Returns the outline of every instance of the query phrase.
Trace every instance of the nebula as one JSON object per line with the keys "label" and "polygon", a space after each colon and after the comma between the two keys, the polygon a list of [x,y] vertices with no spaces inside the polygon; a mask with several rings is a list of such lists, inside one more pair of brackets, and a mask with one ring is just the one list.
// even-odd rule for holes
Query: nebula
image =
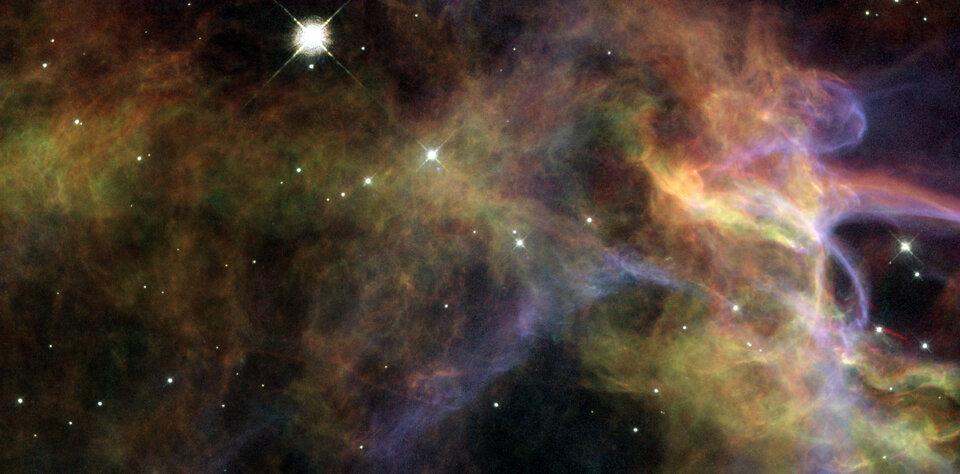
{"label": "nebula", "polygon": [[98,2],[16,0],[0,6],[0,91],[0,315],[1,468],[7,472],[951,472],[960,469],[960,67],[959,13],[950,2],[725,2],[646,0],[472,2],[435,0]]}

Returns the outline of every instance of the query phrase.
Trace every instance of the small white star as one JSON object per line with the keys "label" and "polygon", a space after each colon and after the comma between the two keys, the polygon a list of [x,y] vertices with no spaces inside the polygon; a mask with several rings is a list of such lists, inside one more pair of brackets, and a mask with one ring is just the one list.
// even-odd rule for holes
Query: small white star
{"label": "small white star", "polygon": [[881,326],[876,326],[875,331],[877,333],[882,333],[883,331],[883,327]]}
{"label": "small white star", "polygon": [[102,401],[98,401],[97,404],[98,407],[102,407],[103,406],[103,402]]}
{"label": "small white star", "polygon": [[494,408],[498,408],[499,407],[499,403],[497,402],[493,402],[493,406]]}
{"label": "small white star", "polygon": [[518,248],[522,248],[525,246],[524,241],[524,239],[516,239],[515,242],[515,246]]}
{"label": "small white star", "polygon": [[299,167],[297,168],[296,169],[296,173],[301,173],[302,169]]}
{"label": "small white star", "polygon": [[426,160],[429,161],[438,161],[438,150],[436,149],[431,149],[427,151],[426,156]]}
{"label": "small white star", "polygon": [[920,272],[919,271],[915,271],[914,273],[914,277],[916,278],[920,278],[921,276]]}
{"label": "small white star", "polygon": [[372,178],[368,177],[367,176],[364,180],[364,184],[367,185],[371,185],[372,183]]}
{"label": "small white star", "polygon": [[900,244],[900,248],[901,252],[907,252],[907,253],[911,252],[911,243],[909,242],[901,242]]}
{"label": "small white star", "polygon": [[631,430],[635,433],[636,433],[640,430],[636,427],[635,427]]}
{"label": "small white star", "polygon": [[593,222],[593,221],[592,217],[588,217],[587,216],[586,221],[588,224]]}
{"label": "small white star", "polygon": [[45,68],[49,67],[48,66],[48,63],[42,63],[42,67]]}
{"label": "small white star", "polygon": [[659,392],[659,389],[657,388],[656,388],[652,391],[656,394],[660,393]]}
{"label": "small white star", "polygon": [[22,404],[23,402],[23,398],[18,398],[17,401],[18,404]]}
{"label": "small white star", "polygon": [[170,384],[171,384],[175,381],[174,380],[172,377],[168,377],[167,379],[167,383]]}
{"label": "small white star", "polygon": [[929,348],[929,344],[925,342],[923,344],[922,342],[921,348],[924,350],[928,350]]}
{"label": "small white star", "polygon": [[137,159],[137,161],[142,161],[142,156],[139,156],[135,159]]}

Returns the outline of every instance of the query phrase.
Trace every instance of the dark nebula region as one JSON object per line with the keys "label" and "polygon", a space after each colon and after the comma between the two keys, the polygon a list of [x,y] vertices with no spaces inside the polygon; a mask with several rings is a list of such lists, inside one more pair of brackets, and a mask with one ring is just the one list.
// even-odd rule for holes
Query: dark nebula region
{"label": "dark nebula region", "polygon": [[957,472],[960,464],[960,10],[955,0],[772,1],[616,0],[239,0],[5,0],[0,12],[0,472],[811,472]]}

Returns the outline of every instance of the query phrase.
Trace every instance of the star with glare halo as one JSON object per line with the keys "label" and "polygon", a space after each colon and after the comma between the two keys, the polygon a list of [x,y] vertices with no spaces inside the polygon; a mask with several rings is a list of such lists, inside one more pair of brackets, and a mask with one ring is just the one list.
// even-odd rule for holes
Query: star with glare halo
{"label": "star with glare halo", "polygon": [[296,39],[298,50],[307,53],[317,53],[325,51],[329,38],[328,31],[324,23],[314,22],[308,22],[301,25],[300,26]]}

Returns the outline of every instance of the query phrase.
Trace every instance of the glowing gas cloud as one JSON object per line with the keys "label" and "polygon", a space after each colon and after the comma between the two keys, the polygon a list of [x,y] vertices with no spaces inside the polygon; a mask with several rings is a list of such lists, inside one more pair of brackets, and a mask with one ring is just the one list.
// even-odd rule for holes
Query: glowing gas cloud
{"label": "glowing gas cloud", "polygon": [[[503,252],[534,254],[517,262],[523,296],[497,327],[468,332],[444,362],[407,380],[417,401],[397,419],[371,431],[374,454],[390,459],[404,458],[399,443],[465,406],[508,365],[521,362],[534,335],[561,337],[576,347],[596,389],[640,398],[660,409],[665,472],[736,467],[755,472],[904,468],[939,472],[956,466],[958,371],[952,365],[884,351],[886,332],[871,327],[870,276],[834,231],[846,222],[876,218],[909,227],[912,219],[949,233],[958,230],[959,202],[880,175],[849,171],[831,157],[857,147],[870,127],[855,90],[839,76],[795,65],[782,53],[775,12],[758,8],[744,14],[711,9],[706,14],[665,2],[604,2],[574,21],[606,25],[617,43],[617,80],[599,80],[551,52],[528,54],[527,61],[497,94],[468,89],[460,99],[480,113],[458,117],[476,130],[453,142],[479,156],[513,156],[488,165],[449,162],[448,180],[467,192],[455,199],[460,210],[491,203],[483,189],[549,182],[550,169],[562,169],[559,195],[502,202],[536,231]],[[572,217],[535,210],[555,198]],[[895,236],[890,239],[892,253],[911,254],[911,244]],[[526,125],[517,128],[495,125],[495,110]],[[573,229],[587,211],[598,227]],[[520,103],[529,108],[529,97],[538,97],[536,111],[509,105]],[[524,49],[538,51],[542,39],[533,37]],[[496,177],[500,166],[509,178]]]}
{"label": "glowing gas cloud", "polygon": [[[104,1],[0,5],[0,21],[15,53],[0,54],[0,342],[3,404],[0,444],[14,471],[255,472],[946,472],[960,469],[960,272],[959,164],[919,165],[923,148],[957,150],[940,134],[890,138],[891,121],[925,132],[960,109],[953,81],[932,100],[893,100],[923,81],[897,68],[955,68],[960,54],[942,43],[865,72],[824,66],[797,52],[808,33],[771,2],[572,0],[544,2],[398,1],[312,2],[198,2],[162,9],[153,2]],[[929,105],[928,121],[892,107],[905,102]],[[876,8],[856,9],[856,21],[885,21]],[[927,0],[896,12],[938,11]],[[938,17],[924,13],[915,23],[928,26]]]}

